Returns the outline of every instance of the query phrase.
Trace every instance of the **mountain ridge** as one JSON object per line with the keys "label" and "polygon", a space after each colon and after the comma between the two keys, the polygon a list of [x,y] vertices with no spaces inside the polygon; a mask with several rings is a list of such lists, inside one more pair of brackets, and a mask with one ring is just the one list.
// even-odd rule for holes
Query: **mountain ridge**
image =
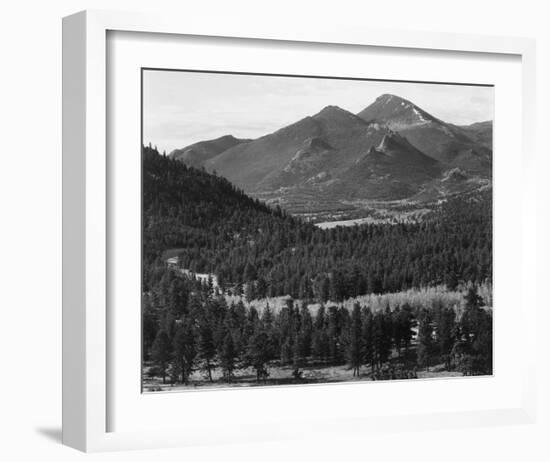
{"label": "mountain ridge", "polygon": [[[392,200],[416,197],[426,184],[433,191],[437,191],[439,182],[444,180],[443,172],[457,167],[468,179],[477,178],[490,180],[492,176],[492,121],[485,121],[462,126],[446,123],[408,100],[397,95],[382,94],[357,114],[335,105],[325,106],[318,112],[253,140],[242,140],[230,135],[189,146],[169,155],[193,166],[200,166],[224,176],[248,193],[259,197],[267,195],[273,199],[282,194],[292,203],[292,198],[307,194],[309,201],[332,194],[335,201],[347,200],[350,196],[365,199],[379,199]],[[358,165],[372,173],[367,176],[362,176],[353,171]],[[456,189],[460,189],[460,182],[456,181]],[[388,187],[383,186],[384,181],[388,182]]]}
{"label": "mountain ridge", "polygon": [[237,138],[232,135],[225,135],[214,139],[201,141],[192,144],[180,149],[176,149],[169,153],[169,157],[182,161],[191,166],[198,167],[203,166],[206,161],[220,154],[231,147],[235,146],[239,144],[251,141],[250,139],[241,139]]}
{"label": "mountain ridge", "polygon": [[455,125],[446,123],[417,106],[408,100],[395,95],[386,94],[380,96],[370,105],[357,114],[365,120],[376,120],[386,124],[389,128],[398,131],[410,141],[413,145],[426,154],[452,167],[465,168],[479,174],[490,174],[491,166],[486,164],[482,166],[478,163],[475,168],[471,168],[473,164],[468,157],[468,152],[473,149],[488,161],[491,155],[486,145],[478,142],[470,137],[473,130],[465,129]]}

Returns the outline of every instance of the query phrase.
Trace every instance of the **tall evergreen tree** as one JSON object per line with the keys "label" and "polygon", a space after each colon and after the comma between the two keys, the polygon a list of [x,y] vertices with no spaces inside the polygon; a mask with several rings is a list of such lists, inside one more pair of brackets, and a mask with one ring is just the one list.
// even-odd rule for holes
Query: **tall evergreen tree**
{"label": "tall evergreen tree", "polygon": [[353,376],[359,376],[360,367],[363,361],[363,355],[364,347],[362,339],[362,321],[361,308],[359,304],[355,302],[351,317],[351,322],[349,330],[349,340],[347,350],[348,363],[353,370]]}
{"label": "tall evergreen tree", "polygon": [[307,304],[304,302],[302,305],[300,312],[299,346],[300,354],[303,358],[309,357],[311,354],[311,350],[313,330],[313,320]]}
{"label": "tall evergreen tree", "polygon": [[400,335],[403,345],[405,349],[405,353],[408,353],[409,348],[414,335],[413,327],[417,324],[409,304],[405,303],[401,308],[399,313],[398,324],[399,322]]}
{"label": "tall evergreen tree", "polygon": [[159,370],[162,377],[163,383],[166,383],[166,372],[171,358],[172,350],[169,338],[165,330],[159,330],[157,334],[153,343],[152,350],[152,358],[155,364]]}
{"label": "tall evergreen tree", "polygon": [[401,347],[403,342],[403,338],[404,330],[401,324],[401,310],[399,306],[396,306],[393,312],[391,312],[392,337],[393,343],[397,351],[398,357],[402,356],[401,355]]}
{"label": "tall evergreen tree", "polygon": [[434,343],[433,334],[434,330],[432,320],[430,313],[427,309],[422,309],[419,314],[419,328],[417,342],[417,362],[420,367],[425,367],[427,372],[429,370],[430,362],[434,347]]}
{"label": "tall evergreen tree", "polygon": [[379,311],[374,316],[373,321],[372,334],[374,350],[375,363],[380,369],[384,363],[388,361],[391,351],[391,324],[388,324],[388,316],[386,313]]}
{"label": "tall evergreen tree", "polygon": [[451,368],[451,354],[455,339],[454,340],[455,326],[455,321],[456,315],[454,309],[450,308],[442,308],[439,312],[436,327],[436,341],[437,341],[440,358],[444,361],[446,369],[449,371]]}
{"label": "tall evergreen tree", "polygon": [[247,349],[245,359],[247,364],[255,369],[256,373],[256,378],[258,382],[262,380],[266,381],[268,373],[266,366],[272,354],[268,334],[262,329],[257,329],[250,338]]}
{"label": "tall evergreen tree", "polygon": [[457,358],[458,366],[461,371],[466,375],[483,375],[492,373],[492,316],[491,312],[482,308],[483,299],[478,295],[475,285],[469,288],[465,298],[465,307],[460,321],[459,328],[460,333],[455,342],[453,349],[453,356]]}
{"label": "tall evergreen tree", "polygon": [[176,331],[173,342],[174,346],[174,353],[175,365],[181,375],[181,382],[187,384],[189,377],[193,371],[197,355],[196,337],[195,330],[192,320],[185,317],[183,321]]}
{"label": "tall evergreen tree", "polygon": [[331,362],[335,363],[339,363],[341,360],[340,329],[339,316],[338,308],[334,306],[330,306],[328,312],[328,326],[327,331],[329,342],[329,355]]}
{"label": "tall evergreen tree", "polygon": [[329,355],[329,346],[328,335],[326,329],[326,319],[325,308],[323,304],[321,304],[316,314],[313,327],[312,340],[312,344],[311,348],[312,354],[317,360],[326,361]]}
{"label": "tall evergreen tree", "polygon": [[366,307],[363,314],[364,318],[362,325],[362,333],[363,355],[363,363],[371,365],[371,373],[374,373],[376,359],[374,343],[373,330],[373,325],[374,325],[372,312],[370,308]]}
{"label": "tall evergreen tree", "polygon": [[198,352],[204,363],[204,369],[210,382],[212,382],[212,370],[213,366],[212,362],[216,354],[216,346],[214,340],[214,334],[209,319],[203,319],[199,329],[199,333]]}
{"label": "tall evergreen tree", "polygon": [[227,330],[224,337],[220,352],[219,353],[220,365],[222,369],[224,379],[229,382],[233,377],[233,373],[236,368],[237,355],[237,351],[230,331]]}

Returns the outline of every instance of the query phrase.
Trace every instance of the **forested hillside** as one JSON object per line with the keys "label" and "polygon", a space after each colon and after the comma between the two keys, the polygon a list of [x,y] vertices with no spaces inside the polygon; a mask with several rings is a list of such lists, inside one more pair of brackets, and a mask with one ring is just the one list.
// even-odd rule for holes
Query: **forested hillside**
{"label": "forested hillside", "polygon": [[491,192],[487,191],[446,201],[418,223],[398,224],[379,224],[321,229],[292,217],[279,209],[273,209],[249,197],[225,179],[163,156],[153,149],[146,147],[143,153],[143,201],[144,291],[148,290],[157,283],[165,268],[166,255],[178,256],[178,266],[193,273],[207,273],[215,275],[221,288],[234,293],[245,291],[248,298],[285,295],[304,300],[337,301],[367,293],[394,292],[414,287],[444,284],[453,289],[461,282],[482,283],[492,280],[492,237]]}
{"label": "forested hillside", "polygon": [[[446,201],[423,217],[423,221],[404,224],[378,224],[322,229],[251,198],[223,178],[159,154],[156,150],[146,146],[143,150],[143,328],[144,382],[151,391],[178,383],[195,386],[220,383],[253,384],[311,383],[365,378],[378,379],[414,378],[431,374],[487,374],[492,372],[492,316],[476,289],[479,284],[490,287],[492,270],[491,247],[491,208],[490,191]],[[377,308],[355,301],[351,308],[342,301],[367,294],[379,294],[437,286],[455,292],[452,304],[441,298],[419,304],[406,296],[399,303]],[[265,297],[290,296],[283,308],[273,312]],[[264,301],[260,311],[242,302],[246,300]],[[319,307],[313,312],[308,307],[308,302]]]}

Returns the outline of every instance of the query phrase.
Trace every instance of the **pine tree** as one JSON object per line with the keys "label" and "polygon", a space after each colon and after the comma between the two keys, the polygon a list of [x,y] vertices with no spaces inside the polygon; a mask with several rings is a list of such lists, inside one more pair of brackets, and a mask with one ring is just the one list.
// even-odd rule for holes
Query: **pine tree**
{"label": "pine tree", "polygon": [[280,349],[280,361],[281,365],[286,365],[290,363],[293,359],[293,343],[289,337],[285,337],[281,344]]}
{"label": "pine tree", "polygon": [[286,306],[281,309],[276,324],[280,348],[280,360],[283,365],[289,364],[292,360],[292,343],[294,335],[295,335],[293,323],[293,311],[294,311],[292,299],[287,300]]}
{"label": "pine tree", "polygon": [[483,299],[477,294],[477,287],[471,286],[464,298],[465,300],[465,307],[460,322],[463,333],[464,332],[471,336],[475,333],[478,320],[479,311],[483,303]]}
{"label": "pine tree", "polygon": [[345,298],[346,290],[345,283],[345,279],[343,273],[339,270],[335,270],[332,274],[330,281],[330,299],[336,302],[341,302]]}
{"label": "pine tree", "polygon": [[446,274],[445,281],[445,283],[447,287],[447,289],[451,291],[455,291],[457,289],[459,281],[456,273],[453,269]]}
{"label": "pine tree", "polygon": [[259,299],[263,299],[263,298],[267,297],[268,287],[268,285],[265,279],[265,278],[260,276],[257,281],[256,286],[256,297]]}
{"label": "pine tree", "polygon": [[264,330],[268,336],[270,348],[269,347],[270,355],[269,360],[276,359],[277,355],[280,350],[280,334],[278,330],[275,326],[275,317],[268,302],[262,314],[261,321],[262,326]]}
{"label": "pine tree", "polygon": [[313,320],[307,304],[304,302],[302,305],[300,312],[300,320],[299,341],[299,345],[300,355],[305,358],[311,356],[311,350],[313,330]]}
{"label": "pine tree", "polygon": [[388,360],[391,352],[391,324],[388,330],[387,315],[384,313],[378,312],[374,315],[373,322],[372,333],[373,341],[375,362],[378,368],[381,368],[384,363]]}
{"label": "pine tree", "polygon": [[472,347],[475,355],[474,368],[474,373],[480,375],[489,375],[493,373],[493,330],[492,326],[493,322],[492,313],[488,311],[481,310],[478,327]]}
{"label": "pine tree", "polygon": [[438,346],[440,358],[444,361],[446,369],[449,371],[451,368],[451,353],[454,343],[455,321],[456,315],[454,309],[450,308],[443,308],[439,311],[436,327],[436,339]]}
{"label": "pine tree", "polygon": [[321,304],[316,314],[313,327],[311,351],[313,356],[317,359],[325,362],[329,354],[328,336],[326,330],[326,322],[325,307]]}
{"label": "pine tree", "polygon": [[360,367],[363,361],[362,323],[361,308],[359,304],[355,302],[351,317],[351,324],[349,330],[349,339],[347,351],[348,362],[353,371],[353,376],[359,376]]}
{"label": "pine tree", "polygon": [[257,272],[255,267],[249,260],[246,264],[243,275],[243,281],[246,282],[253,282],[257,277]]}
{"label": "pine tree", "polygon": [[394,310],[390,315],[391,316],[392,332],[392,339],[395,347],[397,351],[398,357],[401,357],[401,348],[403,341],[403,329],[401,323],[401,310],[399,306],[396,306]]}
{"label": "pine tree", "polygon": [[237,350],[235,346],[231,332],[227,330],[223,340],[222,346],[221,350],[219,354],[220,361],[220,365],[222,369],[223,375],[226,381],[232,381],[233,373],[236,367]]}
{"label": "pine tree", "polygon": [[[251,307],[246,315],[242,325],[242,346],[245,351],[246,349],[249,341],[253,335],[259,328],[260,321],[259,317],[258,312],[254,307]],[[241,352],[244,354],[246,351]]]}
{"label": "pine tree", "polygon": [[180,326],[177,330],[174,337],[174,350],[175,364],[181,374],[181,382],[187,384],[189,377],[193,371],[197,354],[195,330],[191,319],[185,318]]}
{"label": "pine tree", "polygon": [[434,347],[433,330],[434,332],[431,316],[427,309],[421,309],[419,316],[419,328],[417,342],[417,362],[420,367],[426,367],[426,371],[429,371],[430,361]]}
{"label": "pine tree", "polygon": [[155,364],[159,370],[162,377],[163,383],[166,383],[166,373],[171,356],[172,350],[169,338],[165,330],[159,330],[157,334],[153,343],[152,350],[152,358]]}
{"label": "pine tree", "polygon": [[152,346],[156,338],[159,320],[157,311],[153,305],[150,296],[144,296],[143,299],[142,331],[143,347],[143,356],[144,360],[148,360],[151,355]]}
{"label": "pine tree", "polygon": [[325,308],[323,304],[321,304],[316,314],[314,324],[315,331],[319,331],[325,328],[326,319],[325,312]]}
{"label": "pine tree", "polygon": [[269,331],[273,328],[274,320],[273,313],[269,304],[270,303],[267,303],[262,313],[262,315],[261,320],[264,327],[267,331]]}
{"label": "pine tree", "polygon": [[216,345],[215,345],[213,332],[209,320],[204,319],[200,326],[199,333],[198,352],[204,363],[204,369],[210,382],[212,382],[212,360],[214,359],[216,352]]}
{"label": "pine tree", "polygon": [[364,310],[364,318],[362,326],[362,333],[363,355],[363,363],[371,365],[371,373],[374,373],[375,363],[374,339],[373,336],[373,317],[372,312],[367,306]]}
{"label": "pine tree", "polygon": [[337,307],[333,306],[329,308],[328,321],[328,327],[327,331],[329,342],[329,356],[332,363],[339,363],[341,358],[340,339],[340,331],[338,311]]}
{"label": "pine tree", "polygon": [[188,291],[184,279],[172,276],[169,281],[169,284],[166,296],[166,301],[167,307],[177,318],[187,311],[188,297]]}
{"label": "pine tree", "polygon": [[247,302],[251,302],[252,300],[256,299],[256,293],[255,284],[252,280],[251,282],[247,282],[245,285],[245,298]]}
{"label": "pine tree", "polygon": [[398,320],[400,332],[400,336],[405,349],[405,353],[407,354],[414,335],[413,327],[417,326],[413,315],[411,307],[406,303],[401,307]]}
{"label": "pine tree", "polygon": [[266,369],[266,365],[272,355],[267,333],[260,329],[258,329],[250,338],[247,349],[246,356],[246,363],[256,370],[257,381],[263,380],[266,381],[268,374]]}
{"label": "pine tree", "polygon": [[453,348],[453,356],[458,357],[459,369],[466,375],[484,375],[492,373],[492,313],[482,308],[483,300],[478,294],[475,285],[469,288],[465,298],[465,307],[459,325],[460,334],[458,335]]}
{"label": "pine tree", "polygon": [[302,354],[301,343],[300,335],[297,333],[294,338],[292,345],[292,360],[293,366],[297,371],[303,366],[304,362],[304,358]]}

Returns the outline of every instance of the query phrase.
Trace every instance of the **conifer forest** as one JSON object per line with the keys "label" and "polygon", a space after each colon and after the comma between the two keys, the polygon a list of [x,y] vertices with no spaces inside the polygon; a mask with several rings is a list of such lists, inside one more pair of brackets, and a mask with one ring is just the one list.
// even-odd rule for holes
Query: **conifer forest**
{"label": "conifer forest", "polygon": [[[183,161],[150,145],[142,147],[142,387],[144,392],[179,390],[213,387],[256,386],[489,375],[493,373],[492,232],[492,188],[481,185],[439,198],[422,201],[422,214],[402,215],[411,202],[388,199],[393,215],[350,225],[319,227],[320,216],[303,214],[283,200],[278,202],[246,189],[211,168]],[[317,205],[324,221],[333,212],[328,200]],[[356,193],[346,190],[346,197],[354,198]],[[431,191],[429,181],[422,191]],[[383,154],[369,153],[374,158]]]}

